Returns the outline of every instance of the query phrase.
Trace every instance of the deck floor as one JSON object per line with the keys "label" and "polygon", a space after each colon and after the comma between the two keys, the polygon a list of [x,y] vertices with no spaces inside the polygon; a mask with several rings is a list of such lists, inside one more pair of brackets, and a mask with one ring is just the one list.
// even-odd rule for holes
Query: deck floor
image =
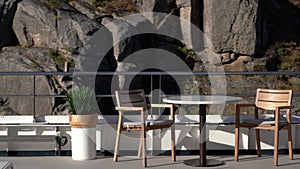
{"label": "deck floor", "polygon": [[[142,168],[142,162],[140,158],[132,157],[120,157],[118,163],[114,162],[112,156],[104,156],[100,155],[102,156],[97,156],[97,158],[93,160],[83,161],[76,161],[72,160],[70,156],[40,156],[26,157],[22,156],[8,157],[0,157],[1,161],[9,161],[13,162],[14,169],[125,169]],[[289,160],[288,155],[279,155],[279,166],[274,168],[273,164],[273,155],[266,155],[259,158],[254,155],[242,155],[239,162],[234,162],[233,156],[209,156],[209,158],[222,160],[226,163],[224,165],[216,167],[211,167],[209,168],[236,169],[249,169],[258,168],[270,169],[275,168],[280,169],[293,169],[300,168],[300,154],[294,154],[294,160]],[[156,156],[148,157],[148,168],[159,169],[183,169],[196,168],[194,167],[187,166],[182,162],[185,160],[199,157],[194,155],[186,156],[181,156],[177,156],[177,162],[172,162],[170,156]]]}

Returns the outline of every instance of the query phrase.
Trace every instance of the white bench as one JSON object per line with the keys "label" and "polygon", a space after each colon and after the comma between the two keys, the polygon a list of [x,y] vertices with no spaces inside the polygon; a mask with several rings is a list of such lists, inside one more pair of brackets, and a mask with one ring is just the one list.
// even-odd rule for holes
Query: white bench
{"label": "white bench", "polygon": [[51,142],[56,141],[56,136],[52,135],[43,135],[39,136],[12,136],[14,137],[8,136],[0,136],[0,141],[3,142],[35,142],[33,141],[42,142]]}
{"label": "white bench", "polygon": [[[60,131],[59,127],[69,127],[68,116],[61,117],[57,116],[49,116],[39,117],[34,119],[33,116],[0,116],[0,129],[1,127],[0,136],[0,142],[56,142],[56,149],[57,147],[60,155],[61,148],[61,140]],[[65,135],[62,141],[67,141]]]}

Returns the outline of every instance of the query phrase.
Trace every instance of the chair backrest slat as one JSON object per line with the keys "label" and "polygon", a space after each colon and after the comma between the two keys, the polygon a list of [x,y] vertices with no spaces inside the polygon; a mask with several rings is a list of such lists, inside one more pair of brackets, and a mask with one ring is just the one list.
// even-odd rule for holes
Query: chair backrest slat
{"label": "chair backrest slat", "polygon": [[118,106],[123,107],[121,106],[128,107],[145,107],[147,105],[145,97],[144,90],[142,89],[135,89],[137,90],[121,91],[116,91],[116,97]]}
{"label": "chair backrest slat", "polygon": [[257,88],[256,99],[255,103],[257,107],[262,108],[268,110],[275,110],[276,107],[281,106],[290,106],[291,104],[292,94],[292,90],[280,90],[262,89],[258,89]]}

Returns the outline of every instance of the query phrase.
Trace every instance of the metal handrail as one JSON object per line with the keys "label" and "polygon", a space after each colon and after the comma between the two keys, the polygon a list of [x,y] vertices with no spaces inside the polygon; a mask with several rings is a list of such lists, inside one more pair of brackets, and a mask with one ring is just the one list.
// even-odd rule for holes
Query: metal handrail
{"label": "metal handrail", "polygon": [[[102,75],[102,76],[109,75],[137,75],[155,76],[160,75],[158,76],[169,75],[176,75],[180,76],[187,75],[200,75],[204,76],[211,75],[300,75],[300,71],[261,71],[249,72],[233,71],[217,72],[219,71],[207,72],[203,72],[197,71],[189,72],[171,71],[165,72],[161,71],[157,71],[135,72],[115,72],[111,71],[99,72],[81,72],[78,71],[74,72],[0,72],[0,76],[6,75],[13,76],[17,75],[18,76],[32,76],[34,77],[34,81],[33,85],[35,86],[35,76],[49,76],[54,75],[75,76],[93,75],[97,76]],[[6,94],[4,95],[0,94],[0,97],[6,96],[7,97],[13,97],[17,96],[20,97],[24,96],[29,97],[27,96],[48,97],[65,97],[65,95],[55,94],[36,94],[35,92],[32,94]],[[234,94],[234,96],[245,96],[243,97],[255,96],[255,94]],[[97,97],[111,97],[114,95],[102,94],[97,94]],[[300,97],[300,92],[299,94],[295,93],[294,96],[299,97]]]}
{"label": "metal handrail", "polygon": [[231,71],[226,71],[222,72],[218,71],[205,72],[197,71],[190,72],[172,71],[165,72],[161,71],[155,71],[135,72],[115,72],[111,71],[99,72],[81,72],[78,71],[74,72],[0,72],[0,75],[137,75],[135,74],[144,75],[300,75],[300,71],[257,71],[251,72]]}
{"label": "metal handrail", "polygon": [[[151,82],[154,75],[155,76],[160,76],[161,80],[161,76],[168,75],[184,76],[185,75],[207,76],[230,75],[286,75],[300,75],[300,71],[263,71],[249,72],[233,71],[217,72],[219,71],[208,72],[204,72],[196,71],[190,72],[170,71],[166,72],[160,71],[156,71],[134,72],[114,72],[110,71],[100,72],[84,72],[77,71],[73,72],[0,72],[0,76],[6,76],[4,75],[13,76],[33,76],[33,94],[0,94],[0,97],[20,97],[27,96],[25,97],[32,96],[33,98],[33,114],[35,117],[35,97],[65,97],[65,95],[57,94],[36,94],[35,90],[36,80],[36,76],[49,76],[53,75],[74,76],[84,76],[88,75],[101,76],[105,76],[107,75],[112,76],[117,75],[115,76],[122,75],[137,75],[151,76]],[[248,97],[254,97],[256,94],[232,94],[233,96]],[[97,94],[96,97],[114,97],[114,94]],[[296,97],[300,97],[300,92],[293,95]],[[168,96],[167,94],[163,97]]]}

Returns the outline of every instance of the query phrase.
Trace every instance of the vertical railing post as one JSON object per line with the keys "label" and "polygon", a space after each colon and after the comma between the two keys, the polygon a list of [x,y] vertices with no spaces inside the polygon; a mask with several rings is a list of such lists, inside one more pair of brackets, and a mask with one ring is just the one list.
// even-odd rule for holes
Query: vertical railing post
{"label": "vertical railing post", "polygon": [[[153,104],[153,91],[152,93],[153,89],[153,74],[151,74],[150,77],[150,82],[151,84],[150,89],[151,95],[149,95],[151,98],[151,103],[149,104]],[[153,120],[153,109],[154,108],[150,107],[151,115],[151,120]]]}
{"label": "vertical railing post", "polygon": [[[158,95],[159,103],[158,104],[162,103],[161,102],[161,89],[162,91],[161,84],[161,79],[162,77],[160,73],[159,78],[159,91]],[[159,108],[159,116],[161,113],[161,108]]]}
{"label": "vertical railing post", "polygon": [[36,92],[35,93],[36,86],[36,82],[35,84],[36,79],[36,75],[34,73],[33,76],[33,122],[36,122],[36,107],[34,106],[36,106],[35,102]]}

